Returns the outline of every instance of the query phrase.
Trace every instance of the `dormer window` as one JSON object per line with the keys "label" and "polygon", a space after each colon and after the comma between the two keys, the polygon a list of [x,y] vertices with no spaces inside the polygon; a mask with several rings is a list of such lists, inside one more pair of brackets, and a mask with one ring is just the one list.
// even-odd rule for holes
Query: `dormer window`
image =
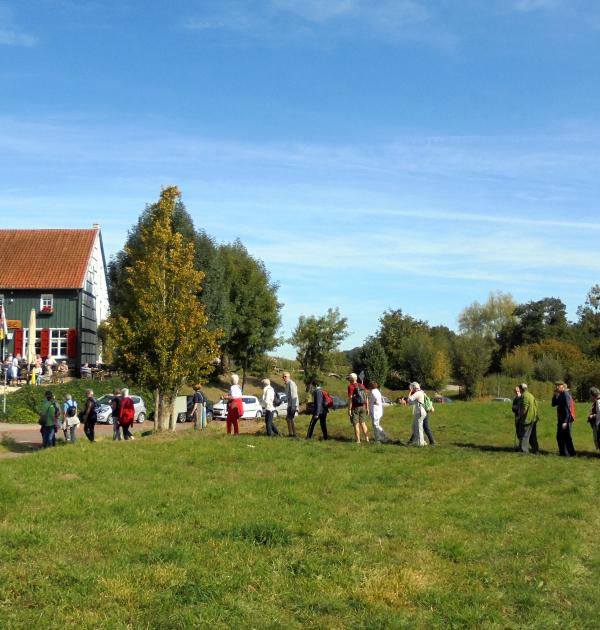
{"label": "dormer window", "polygon": [[40,301],[40,313],[53,313],[53,294],[42,294]]}

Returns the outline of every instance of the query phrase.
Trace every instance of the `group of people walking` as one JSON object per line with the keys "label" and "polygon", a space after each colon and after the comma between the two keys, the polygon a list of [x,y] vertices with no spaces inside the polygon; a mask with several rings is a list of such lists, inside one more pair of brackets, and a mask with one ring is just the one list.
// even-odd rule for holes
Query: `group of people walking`
{"label": "group of people walking", "polygon": [[[371,419],[374,441],[378,443],[388,443],[390,439],[381,425],[383,414],[383,398],[377,382],[371,381],[367,387],[359,381],[357,374],[351,373],[348,377],[347,397],[348,401],[347,412],[354,431],[354,438],[357,443],[370,441],[367,418]],[[418,383],[412,382],[410,387],[408,396],[403,399],[403,404],[413,406],[413,431],[408,444],[418,446],[426,446],[425,435],[430,445],[435,443],[429,424],[429,413],[433,408],[427,409],[425,393],[421,389]],[[329,393],[324,390],[318,380],[314,379],[311,383],[312,395],[311,417],[309,423],[306,438],[311,439],[318,422],[324,440],[329,439],[327,424],[327,417],[333,401]],[[231,377],[231,385],[226,399],[228,403],[227,416],[227,433],[239,434],[239,420],[243,414],[242,391],[239,385],[239,377],[235,373]],[[280,432],[274,421],[276,407],[280,404],[279,395],[272,386],[269,378],[262,380],[263,388],[261,401],[264,411],[266,432],[268,436],[279,436]],[[287,405],[286,418],[289,437],[297,437],[296,428],[296,419],[299,409],[299,401],[297,385],[291,378],[289,372],[283,372],[283,378]]]}
{"label": "group of people walking", "polygon": [[[517,450],[523,453],[539,453],[539,446],[537,435],[537,425],[540,419],[538,402],[529,390],[526,383],[522,383],[515,388],[515,395],[512,406],[515,420],[515,432],[517,444]],[[573,424],[576,416],[575,407],[573,396],[564,382],[560,381],[555,383],[555,387],[551,405],[556,408],[556,440],[560,456],[575,456],[576,452],[572,437]],[[593,405],[587,417],[592,429],[595,448],[600,451],[599,429],[600,413],[600,389],[592,387],[589,394]]]}
{"label": "group of people walking", "polygon": [[[79,410],[77,401],[73,399],[72,394],[66,394],[61,408],[51,390],[45,391],[45,399],[42,404],[39,421],[43,447],[48,448],[56,445],[56,435],[62,429],[65,442],[75,443],[77,439],[77,429],[81,423],[84,427],[84,433],[90,442],[95,442],[95,427],[97,420],[97,404],[93,390],[89,389],[85,392],[86,397],[83,408]],[[134,440],[131,430],[135,414],[134,405],[127,388],[114,390],[110,402],[112,411],[113,435],[113,440]]]}

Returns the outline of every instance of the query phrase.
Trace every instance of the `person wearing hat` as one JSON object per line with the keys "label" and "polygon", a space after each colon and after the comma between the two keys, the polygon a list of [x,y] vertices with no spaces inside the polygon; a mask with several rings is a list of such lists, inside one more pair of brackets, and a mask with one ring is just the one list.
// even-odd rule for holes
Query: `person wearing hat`
{"label": "person wearing hat", "polygon": [[555,383],[555,392],[552,399],[552,406],[557,408],[557,432],[556,437],[560,456],[575,456],[576,454],[572,439],[572,424],[574,420],[571,410],[571,395],[564,382],[560,381]]}
{"label": "person wearing hat", "polygon": [[424,438],[424,429],[423,424],[427,414],[424,405],[424,392],[422,391],[418,382],[412,382],[409,387],[409,394],[407,398],[403,400],[403,404],[414,406],[413,416],[412,437],[408,444],[421,447],[427,445]]}
{"label": "person wearing hat", "polygon": [[522,383],[519,387],[521,394],[521,398],[519,406],[519,452],[528,453],[530,449],[532,453],[539,453],[539,446],[537,438],[537,422],[539,421],[538,404],[536,399],[529,391],[526,383]]}
{"label": "person wearing hat", "polygon": [[352,425],[353,425],[356,444],[361,442],[360,436],[362,431],[365,442],[369,443],[368,431],[366,422],[366,418],[369,414],[368,405],[368,398],[366,390],[363,384],[358,382],[358,377],[356,373],[352,373],[348,375],[349,386],[347,390],[348,398],[348,413]]}

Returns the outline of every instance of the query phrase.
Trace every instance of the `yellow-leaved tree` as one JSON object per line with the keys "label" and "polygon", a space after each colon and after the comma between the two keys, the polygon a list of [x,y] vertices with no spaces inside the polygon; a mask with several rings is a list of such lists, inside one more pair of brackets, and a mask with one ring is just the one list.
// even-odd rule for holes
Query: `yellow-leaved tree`
{"label": "yellow-leaved tree", "polygon": [[114,345],[115,361],[122,371],[133,380],[142,383],[155,393],[155,430],[174,429],[175,424],[172,412],[174,401],[182,386],[199,380],[213,369],[213,362],[219,356],[218,340],[220,331],[209,330],[207,317],[199,297],[204,274],[194,269],[195,248],[193,242],[186,241],[181,234],[173,231],[172,220],[176,203],[181,195],[176,186],[162,189],[159,201],[148,208],[152,219],[141,227],[140,235],[142,255],[135,258],[131,266],[127,267],[124,280],[132,298],[127,311],[111,318],[109,324]]}

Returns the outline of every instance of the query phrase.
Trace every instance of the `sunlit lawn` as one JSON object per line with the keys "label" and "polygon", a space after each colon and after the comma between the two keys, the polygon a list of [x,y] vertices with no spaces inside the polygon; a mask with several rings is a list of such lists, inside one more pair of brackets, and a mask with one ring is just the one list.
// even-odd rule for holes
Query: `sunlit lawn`
{"label": "sunlit lawn", "polygon": [[[510,404],[456,404],[438,408],[431,425],[441,446],[417,450],[399,445],[352,445],[347,417],[338,411],[330,421],[335,440],[323,442],[246,435],[229,439],[215,422],[206,433],[141,438],[131,443],[83,442],[0,462],[0,628],[174,628],[178,627],[321,628],[597,628],[600,611],[598,592],[600,569],[598,486],[600,460],[591,454],[591,433],[582,418],[576,424],[575,445],[589,454],[570,461],[553,455],[521,456],[514,453]],[[384,425],[394,439],[406,440],[410,430],[407,409],[387,409]],[[553,411],[543,402],[542,449],[555,452]]]}

